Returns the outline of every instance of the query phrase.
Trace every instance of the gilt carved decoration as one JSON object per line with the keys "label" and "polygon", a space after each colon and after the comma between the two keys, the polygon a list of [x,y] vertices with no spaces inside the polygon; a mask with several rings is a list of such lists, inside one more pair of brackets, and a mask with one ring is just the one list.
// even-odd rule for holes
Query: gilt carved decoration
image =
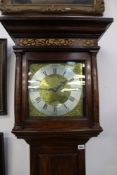
{"label": "gilt carved decoration", "polygon": [[32,46],[39,47],[37,46],[43,47],[47,47],[49,46],[54,47],[58,46],[59,47],[65,46],[65,47],[69,46],[68,47],[70,46],[75,47],[81,47],[96,46],[97,44],[97,40],[95,39],[76,39],[70,38],[66,39],[64,38],[60,38],[58,39],[54,38],[44,39],[46,38],[39,39],[35,38],[37,39],[31,38],[24,38],[22,39],[17,39],[15,40],[18,46],[25,46],[27,47]]}

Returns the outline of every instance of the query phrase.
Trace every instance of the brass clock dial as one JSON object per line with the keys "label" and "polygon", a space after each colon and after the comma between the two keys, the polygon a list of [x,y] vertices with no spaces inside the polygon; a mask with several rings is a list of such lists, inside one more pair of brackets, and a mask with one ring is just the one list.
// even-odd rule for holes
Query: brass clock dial
{"label": "brass clock dial", "polygon": [[75,111],[76,109],[76,113],[75,115],[78,115],[79,105],[81,108],[80,110],[82,114],[83,107],[83,103],[81,102],[83,97],[83,78],[85,78],[83,74],[83,68],[84,64],[72,62],[69,62],[65,63],[58,63],[38,64],[33,64],[30,66],[29,79],[29,90],[30,108],[30,112],[34,114],[36,110],[36,116],[57,116],[74,115],[74,109]]}

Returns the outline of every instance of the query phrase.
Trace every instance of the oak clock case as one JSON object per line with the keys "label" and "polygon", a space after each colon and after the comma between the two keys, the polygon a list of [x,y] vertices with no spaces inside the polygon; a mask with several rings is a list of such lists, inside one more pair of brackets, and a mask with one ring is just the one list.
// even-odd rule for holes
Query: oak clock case
{"label": "oak clock case", "polygon": [[14,51],[16,55],[15,103],[15,124],[12,131],[17,137],[25,140],[30,146],[30,174],[33,175],[86,175],[85,158],[85,144],[90,138],[98,135],[102,130],[99,123],[99,108],[98,85],[97,64],[96,57],[99,49],[98,40],[107,29],[112,22],[112,18],[90,17],[68,16],[56,15],[52,16],[45,15],[47,16],[17,16],[13,15],[9,16],[0,17],[0,20],[15,42]]}
{"label": "oak clock case", "polygon": [[7,39],[0,39],[0,115],[6,115],[7,113]]}

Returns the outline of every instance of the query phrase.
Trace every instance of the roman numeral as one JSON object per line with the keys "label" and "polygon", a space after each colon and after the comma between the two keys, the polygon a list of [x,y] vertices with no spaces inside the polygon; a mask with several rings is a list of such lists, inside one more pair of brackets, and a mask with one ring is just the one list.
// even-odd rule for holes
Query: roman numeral
{"label": "roman numeral", "polygon": [[47,72],[45,71],[42,73],[46,76],[47,76]]}
{"label": "roman numeral", "polygon": [[73,78],[68,81],[74,81],[74,78]]}
{"label": "roman numeral", "polygon": [[54,113],[57,113],[57,108],[58,107],[54,106]]}
{"label": "roman numeral", "polygon": [[70,95],[69,99],[71,102],[75,101],[75,98],[71,96]]}
{"label": "roman numeral", "polygon": [[63,76],[66,74],[66,71],[64,71]]}
{"label": "roman numeral", "polygon": [[46,103],[45,103],[43,107],[44,110],[46,110],[48,106]]}
{"label": "roman numeral", "polygon": [[35,81],[40,82],[42,81],[38,79],[34,79],[36,80]]}
{"label": "roman numeral", "polygon": [[35,99],[38,104],[41,100],[41,99],[42,98],[38,97]]}
{"label": "roman numeral", "polygon": [[69,108],[64,104],[64,106],[67,110]]}
{"label": "roman numeral", "polygon": [[57,74],[57,68],[53,68],[53,74]]}
{"label": "roman numeral", "polygon": [[38,90],[38,88],[33,88],[29,89],[31,92],[37,92]]}

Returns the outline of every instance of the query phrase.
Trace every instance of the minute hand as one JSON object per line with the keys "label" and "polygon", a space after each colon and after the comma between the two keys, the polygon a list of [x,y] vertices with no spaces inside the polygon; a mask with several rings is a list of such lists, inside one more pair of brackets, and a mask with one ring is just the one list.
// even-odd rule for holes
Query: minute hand
{"label": "minute hand", "polygon": [[56,93],[59,89],[60,88],[64,85],[66,85],[64,84],[68,81],[66,80],[63,81],[59,83],[61,84],[59,84],[55,87],[53,88]]}

